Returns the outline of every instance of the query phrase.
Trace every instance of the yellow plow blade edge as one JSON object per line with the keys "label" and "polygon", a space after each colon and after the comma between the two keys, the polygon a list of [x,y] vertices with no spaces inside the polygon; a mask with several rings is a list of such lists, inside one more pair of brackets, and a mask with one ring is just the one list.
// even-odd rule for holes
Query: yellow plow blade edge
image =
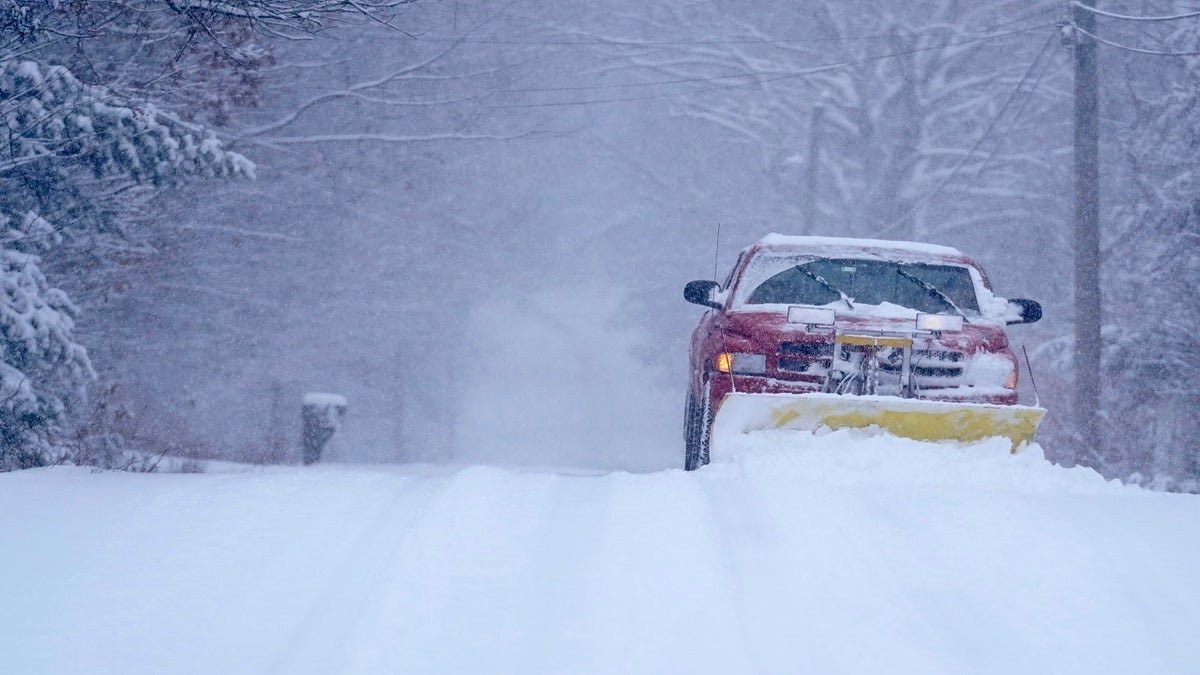
{"label": "yellow plow blade edge", "polygon": [[721,403],[714,421],[714,434],[774,429],[815,431],[823,427],[831,429],[878,427],[896,436],[923,441],[952,441],[970,442],[996,437],[1009,438],[1014,454],[1023,445],[1031,442],[1045,411],[1038,407],[957,402],[930,401],[883,396],[864,396],[821,394],[746,394],[732,393]]}

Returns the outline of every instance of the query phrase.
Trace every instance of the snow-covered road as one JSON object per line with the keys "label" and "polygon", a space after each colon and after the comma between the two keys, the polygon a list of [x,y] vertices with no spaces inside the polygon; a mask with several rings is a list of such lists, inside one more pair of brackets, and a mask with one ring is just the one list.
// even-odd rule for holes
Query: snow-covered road
{"label": "snow-covered road", "polygon": [[1121,488],[1085,470],[1056,468],[1042,461],[1038,447],[1014,458],[1001,441],[962,448],[837,432],[817,439],[764,434],[737,439],[742,454],[699,472],[587,475],[480,467],[284,467],[229,474],[141,475],[59,468],[0,475],[0,673],[833,673],[1196,672],[1200,656],[1200,498]]}

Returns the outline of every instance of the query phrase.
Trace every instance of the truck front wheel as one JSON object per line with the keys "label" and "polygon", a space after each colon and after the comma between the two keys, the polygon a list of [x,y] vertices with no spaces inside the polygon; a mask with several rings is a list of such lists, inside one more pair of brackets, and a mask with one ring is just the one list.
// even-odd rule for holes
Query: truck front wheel
{"label": "truck front wheel", "polygon": [[707,400],[701,402],[697,401],[694,395],[689,392],[685,416],[685,455],[684,468],[688,471],[693,471],[709,463],[709,451],[712,416],[707,404]]}

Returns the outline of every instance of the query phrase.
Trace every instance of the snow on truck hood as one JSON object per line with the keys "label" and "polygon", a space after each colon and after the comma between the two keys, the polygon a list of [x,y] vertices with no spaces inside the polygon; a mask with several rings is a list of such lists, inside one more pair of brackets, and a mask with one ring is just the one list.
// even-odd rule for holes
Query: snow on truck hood
{"label": "snow on truck hood", "polygon": [[[888,302],[875,305],[856,303],[852,311],[840,300],[823,305],[817,306],[823,309],[833,309],[838,319],[849,318],[864,318],[907,319],[914,320],[919,313],[918,310]],[[742,314],[753,313],[778,314],[786,316],[790,307],[807,305],[782,304],[744,304],[731,307],[730,312]]]}
{"label": "snow on truck hood", "polygon": [[[923,313],[915,309],[887,302],[875,306],[856,302],[854,310],[850,310],[843,302],[835,301],[818,307],[834,310],[837,324],[855,325],[860,328],[868,329],[874,326],[882,330],[914,329],[917,315]],[[789,308],[802,305],[782,304],[735,304],[726,312],[733,317],[762,321],[766,319],[768,323],[794,326],[798,330],[805,328],[802,324],[790,324],[787,319]],[[994,315],[983,315],[968,313],[963,330],[969,330],[973,327],[1003,328],[1004,323],[1002,319]]]}

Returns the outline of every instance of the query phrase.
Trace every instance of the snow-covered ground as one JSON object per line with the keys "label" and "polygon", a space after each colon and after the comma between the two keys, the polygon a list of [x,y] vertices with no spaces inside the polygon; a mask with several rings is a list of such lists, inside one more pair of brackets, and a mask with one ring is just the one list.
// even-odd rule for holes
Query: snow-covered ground
{"label": "snow-covered ground", "polygon": [[818,437],[763,433],[726,441],[733,458],[695,473],[594,474],[473,467],[280,467],[233,473],[139,475],[61,468],[0,474],[0,673],[896,673],[1193,673],[1200,663],[1200,498],[1121,487],[1085,470],[1052,467],[1036,448],[1011,457],[1003,440],[966,447],[925,444],[846,431]]}

